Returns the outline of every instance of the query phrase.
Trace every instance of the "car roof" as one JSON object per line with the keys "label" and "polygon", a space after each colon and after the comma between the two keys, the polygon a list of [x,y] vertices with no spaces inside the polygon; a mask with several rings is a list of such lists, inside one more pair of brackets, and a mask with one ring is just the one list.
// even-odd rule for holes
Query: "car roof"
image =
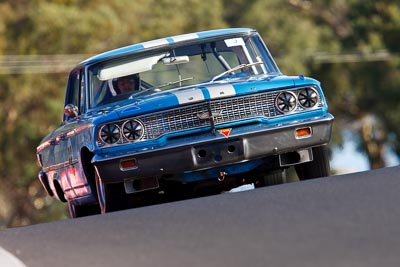
{"label": "car roof", "polygon": [[246,28],[230,28],[226,29],[220,29],[214,30],[204,31],[173,36],[144,42],[135,44],[105,52],[94,56],[80,63],[77,67],[82,67],[82,65],[92,65],[103,61],[108,59],[117,57],[136,53],[154,48],[158,48],[165,47],[182,42],[187,42],[204,39],[207,39],[219,36],[228,35],[245,34],[249,34],[255,31],[254,29]]}

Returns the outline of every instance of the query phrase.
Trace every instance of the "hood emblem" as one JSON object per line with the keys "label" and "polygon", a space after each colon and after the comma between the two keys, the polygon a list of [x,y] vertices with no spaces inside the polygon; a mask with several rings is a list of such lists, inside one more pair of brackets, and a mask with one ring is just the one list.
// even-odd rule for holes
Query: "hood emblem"
{"label": "hood emblem", "polygon": [[221,111],[213,112],[201,112],[197,113],[197,117],[202,120],[213,119],[217,117],[218,117],[222,116],[223,110],[219,110]]}

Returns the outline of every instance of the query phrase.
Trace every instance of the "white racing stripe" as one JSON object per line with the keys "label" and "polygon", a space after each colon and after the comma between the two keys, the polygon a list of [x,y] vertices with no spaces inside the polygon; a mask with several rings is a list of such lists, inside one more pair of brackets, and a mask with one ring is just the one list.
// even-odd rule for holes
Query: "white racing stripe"
{"label": "white racing stripe", "polygon": [[142,44],[144,48],[148,48],[164,45],[168,44],[168,41],[165,39],[159,39],[155,40],[149,41],[142,43]]}
{"label": "white racing stripe", "polygon": [[236,92],[234,88],[231,84],[225,84],[221,85],[218,85],[207,87],[208,92],[209,90],[210,98],[213,99],[225,97],[234,96],[236,95]]}
{"label": "white racing stripe", "polygon": [[169,40],[171,40],[175,43],[177,42],[195,39],[197,39],[199,38],[197,34],[193,33],[191,34],[185,34],[172,37],[165,38],[153,40],[145,42],[142,43],[143,47],[145,48],[149,48],[163,45],[167,45],[169,42]]}
{"label": "white racing stripe", "polygon": [[[177,97],[179,104],[184,104],[202,101],[206,100],[205,99],[205,97],[201,89],[195,88],[194,89],[179,91],[173,94]],[[234,88],[231,84],[224,84],[222,85],[217,85],[209,86],[206,88],[209,94],[210,98],[210,99],[214,99],[226,97],[235,96],[236,92]]]}
{"label": "white racing stripe", "polygon": [[196,88],[194,89],[193,89],[181,91],[174,93],[175,95],[178,99],[179,104],[183,104],[195,102],[203,101],[205,98],[201,90]]}
{"label": "white racing stripe", "polygon": [[200,37],[195,33],[191,33],[193,34],[186,34],[175,36],[171,38],[174,42],[186,41],[187,40],[197,39]]}
{"label": "white racing stripe", "polygon": [[21,261],[13,255],[7,251],[0,247],[0,266],[9,267],[26,267],[26,265]]}

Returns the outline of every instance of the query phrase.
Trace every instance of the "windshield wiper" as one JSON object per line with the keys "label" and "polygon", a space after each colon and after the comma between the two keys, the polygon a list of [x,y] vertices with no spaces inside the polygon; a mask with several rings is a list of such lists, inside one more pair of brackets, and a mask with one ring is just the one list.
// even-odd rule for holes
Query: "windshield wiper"
{"label": "windshield wiper", "polygon": [[218,79],[226,75],[241,69],[247,68],[258,65],[263,64],[262,62],[256,62],[252,63],[244,64],[237,65],[237,66],[223,72],[213,77],[210,81],[211,82],[213,82]]}
{"label": "windshield wiper", "polygon": [[161,88],[172,85],[186,81],[194,79],[194,77],[187,77],[189,78],[178,79],[180,80],[170,82],[145,89],[146,90],[141,90],[132,94],[130,97],[130,98],[138,96],[152,90],[156,91],[160,89]]}
{"label": "windshield wiper", "polygon": [[170,82],[156,86],[152,88],[146,90],[153,90],[162,88],[168,86],[179,83],[190,80],[191,80],[195,77],[190,77],[186,78],[180,79],[176,81]]}

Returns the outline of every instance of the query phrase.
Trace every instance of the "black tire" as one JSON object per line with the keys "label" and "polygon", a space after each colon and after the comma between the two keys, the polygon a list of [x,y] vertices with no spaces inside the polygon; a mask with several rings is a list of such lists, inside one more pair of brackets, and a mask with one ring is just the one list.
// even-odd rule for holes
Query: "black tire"
{"label": "black tire", "polygon": [[326,146],[322,146],[312,148],[313,156],[313,161],[297,165],[295,167],[296,172],[298,176],[299,180],[305,180],[329,176],[330,174],[330,166],[329,161],[328,150]]}
{"label": "black tire", "polygon": [[95,178],[96,180],[96,188],[98,197],[98,201],[100,206],[100,210],[102,214],[114,211],[116,211],[128,208],[128,200],[125,192],[124,185],[121,183],[111,184],[107,184],[103,182],[96,172]]}
{"label": "black tire", "polygon": [[286,173],[285,169],[279,169],[277,170],[271,171],[264,175],[264,178],[263,176],[265,186],[268,186],[282,184],[286,182]]}
{"label": "black tire", "polygon": [[100,213],[100,209],[99,205],[95,204],[85,205],[80,206],[72,204],[69,200],[68,203],[69,214],[71,218],[77,218],[86,216],[95,215]]}

